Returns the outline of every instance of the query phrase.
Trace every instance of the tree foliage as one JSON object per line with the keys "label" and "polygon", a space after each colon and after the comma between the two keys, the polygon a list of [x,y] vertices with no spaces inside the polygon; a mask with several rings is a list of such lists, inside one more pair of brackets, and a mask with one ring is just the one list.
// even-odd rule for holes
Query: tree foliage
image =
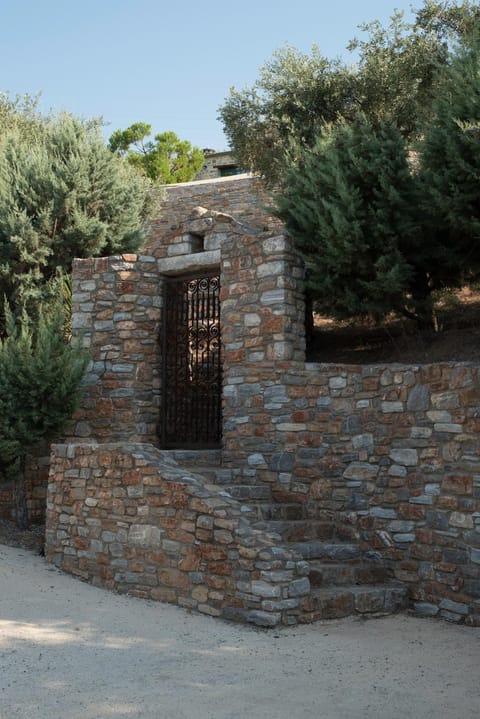
{"label": "tree foliage", "polygon": [[32,323],[25,311],[17,321],[6,304],[6,336],[0,340],[0,467],[6,476],[15,478],[17,485],[17,524],[24,529],[28,524],[24,485],[25,459],[27,452],[41,440],[49,440],[58,435],[77,407],[81,396],[81,382],[89,359],[80,347],[71,345],[65,340],[64,329],[65,320],[61,300],[49,306],[43,305],[39,308],[38,319]]}
{"label": "tree foliage", "polygon": [[406,143],[397,128],[387,122],[377,129],[362,115],[351,123],[342,122],[324,128],[313,147],[298,152],[302,160],[292,162],[285,177],[282,193],[277,198],[277,214],[283,221],[305,261],[307,272],[307,287],[318,310],[326,315],[341,319],[357,316],[382,316],[393,309],[410,315],[407,299],[422,271],[422,252],[417,244],[419,234],[415,209],[416,184],[409,167]]}
{"label": "tree foliage", "polygon": [[116,130],[109,139],[109,147],[112,152],[126,158],[129,163],[152,181],[164,184],[170,184],[192,180],[203,165],[204,155],[200,149],[192,146],[190,142],[181,139],[172,131],[156,134],[152,140],[147,139],[151,134],[151,125],[141,122],[133,124],[125,130]]}
{"label": "tree foliage", "polygon": [[427,324],[432,322],[432,292],[443,287],[463,284],[480,277],[480,202],[478,192],[480,172],[480,47],[477,42],[467,41],[451,55],[432,104],[433,116],[425,126],[415,155],[400,130],[390,120],[368,119],[364,115],[323,128],[313,147],[293,148],[276,202],[276,213],[284,222],[306,264],[307,284],[317,308],[321,313],[341,319],[359,316],[381,317],[393,311]]}
{"label": "tree foliage", "polygon": [[312,146],[322,125],[342,118],[350,122],[361,111],[375,126],[387,121],[396,125],[403,135],[410,139],[417,137],[426,121],[430,119],[433,111],[432,102],[440,77],[439,71],[448,64],[448,49],[453,43],[470,35],[480,14],[478,5],[468,1],[462,2],[424,0],[423,6],[417,10],[411,23],[404,21],[402,12],[395,12],[386,28],[376,21],[362,26],[363,38],[353,40],[347,48],[356,54],[356,62],[349,65],[339,60],[328,60],[315,46],[309,56],[289,47],[275,52],[272,59],[261,68],[259,78],[252,87],[241,90],[233,88],[218,112],[237,161],[275,183],[281,176],[288,146],[292,139],[299,146]]}
{"label": "tree foliage", "polygon": [[106,148],[96,123],[87,124],[67,114],[52,118],[27,118],[20,112],[20,122],[14,123],[0,135],[0,296],[7,298],[16,313],[24,306],[30,310],[38,302],[56,292],[54,285],[59,270],[68,272],[73,258],[113,254],[137,249],[144,241],[143,226],[148,210],[148,183]]}
{"label": "tree foliage", "polygon": [[480,44],[477,39],[474,43],[463,47],[456,53],[435,104],[435,116],[425,131],[419,146],[422,187],[422,205],[426,220],[426,233],[434,236],[445,284],[456,285],[478,279],[480,275],[480,196],[479,191],[480,169]]}

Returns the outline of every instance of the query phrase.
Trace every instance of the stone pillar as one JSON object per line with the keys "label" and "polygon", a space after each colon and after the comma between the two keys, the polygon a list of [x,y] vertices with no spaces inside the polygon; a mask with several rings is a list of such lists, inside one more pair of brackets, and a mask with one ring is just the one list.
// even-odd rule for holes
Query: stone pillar
{"label": "stone pillar", "polygon": [[86,378],[87,391],[80,410],[76,413],[70,439],[94,440],[101,442],[126,440],[158,444],[158,424],[160,397],[160,347],[159,338],[162,298],[162,287],[157,260],[152,257],[132,255],[113,257],[75,260],[73,266],[73,299],[72,332],[92,354],[92,362]]}

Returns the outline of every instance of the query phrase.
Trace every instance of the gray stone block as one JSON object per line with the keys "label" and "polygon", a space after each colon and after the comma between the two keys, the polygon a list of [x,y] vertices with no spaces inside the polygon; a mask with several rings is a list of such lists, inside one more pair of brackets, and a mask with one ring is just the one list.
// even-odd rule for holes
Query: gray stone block
{"label": "gray stone block", "polygon": [[457,614],[462,615],[467,615],[469,612],[469,606],[463,603],[457,602],[447,599],[443,599],[440,604],[440,609]]}
{"label": "gray stone block", "polygon": [[421,616],[436,616],[439,611],[439,607],[435,604],[424,602],[415,602],[414,607],[415,613]]}
{"label": "gray stone block", "polygon": [[307,577],[303,577],[303,578],[293,581],[289,584],[287,589],[289,597],[293,597],[304,596],[310,592],[310,582]]}
{"label": "gray stone block", "polygon": [[281,614],[279,613],[262,611],[258,610],[252,610],[247,613],[246,618],[247,622],[256,624],[258,626],[268,627],[272,627],[277,626],[281,618]]}
{"label": "gray stone block", "polygon": [[426,386],[419,384],[413,387],[408,396],[407,405],[407,409],[410,411],[426,411],[430,405],[430,392]]}

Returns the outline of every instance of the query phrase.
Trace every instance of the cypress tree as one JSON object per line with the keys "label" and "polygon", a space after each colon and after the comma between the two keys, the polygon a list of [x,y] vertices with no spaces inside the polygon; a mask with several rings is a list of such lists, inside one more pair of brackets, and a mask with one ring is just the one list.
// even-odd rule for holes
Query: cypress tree
{"label": "cypress tree", "polygon": [[143,226],[147,212],[148,182],[107,149],[95,124],[86,124],[68,114],[37,122],[34,140],[22,126],[10,128],[0,137],[0,298],[5,295],[16,315],[26,306],[31,315],[37,303],[57,293],[55,278],[59,269],[69,272],[72,258],[115,254],[136,250],[144,241]]}
{"label": "cypress tree", "polygon": [[480,271],[480,198],[479,189],[480,167],[480,46],[477,39],[473,44],[463,46],[455,54],[435,102],[435,118],[425,129],[424,137],[419,147],[421,167],[423,206],[428,234],[434,238],[435,253],[432,257],[432,278],[437,285],[458,286],[479,277]]}
{"label": "cypress tree", "polygon": [[77,407],[81,396],[81,381],[89,359],[82,348],[68,343],[64,335],[65,319],[61,301],[49,306],[40,306],[38,317],[32,322],[24,311],[20,319],[15,319],[9,308],[5,307],[6,325],[6,336],[0,340],[0,463],[5,477],[14,479],[16,484],[16,517],[19,528],[24,529],[28,526],[28,516],[25,492],[25,462],[27,453],[41,440],[50,440],[59,434]]}
{"label": "cypress tree", "polygon": [[[284,222],[306,264],[308,289],[318,312],[339,319],[370,316],[378,319],[393,310],[409,316],[419,316],[427,312],[428,297],[415,289],[425,282],[425,257],[419,238],[419,228],[416,215],[417,185],[409,164],[407,146],[398,129],[386,122],[375,128],[364,116],[358,116],[351,124],[342,123],[324,128],[312,149],[302,149],[290,163],[283,188],[276,200],[276,213]],[[412,306],[412,294],[417,294],[416,306]]]}

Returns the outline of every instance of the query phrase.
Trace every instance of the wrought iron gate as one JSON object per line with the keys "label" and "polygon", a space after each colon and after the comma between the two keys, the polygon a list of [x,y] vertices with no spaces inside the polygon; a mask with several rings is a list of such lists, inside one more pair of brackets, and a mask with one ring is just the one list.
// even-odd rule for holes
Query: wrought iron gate
{"label": "wrought iron gate", "polygon": [[164,448],[192,448],[218,447],[221,439],[221,383],[219,274],[199,276],[166,278],[163,346],[162,443]]}

